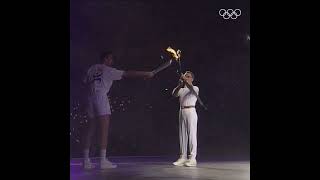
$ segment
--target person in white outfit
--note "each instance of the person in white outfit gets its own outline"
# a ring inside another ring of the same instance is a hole
[[[196,93],[199,94],[199,89],[197,86],[193,86],[194,74],[190,71],[186,71],[184,75],[182,75],[179,81],[179,85],[173,90],[172,95],[179,98],[180,103],[179,120],[179,130],[180,152],[180,157],[176,162],[172,163],[177,166],[187,166],[189,167],[198,165],[197,164],[196,158],[197,154],[197,122],[198,118],[195,106],[197,101],[197,98],[189,88],[184,84],[187,83],[192,86]],[[188,139],[189,141],[189,150],[190,154],[187,159]]]
[[[124,77],[130,77],[151,78],[155,75],[151,72],[137,71],[126,71],[118,70],[112,67],[113,61],[113,56],[111,51],[102,53],[101,58],[101,64],[96,64],[91,66],[88,71],[84,79],[84,84],[86,85],[88,92],[88,104],[87,108],[88,116],[88,122],[85,131],[83,139],[84,152],[84,162],[83,164],[85,169],[91,169],[95,167],[91,162],[89,156],[89,151],[91,144],[91,140],[98,125],[100,137],[100,169],[113,168],[117,167],[109,161],[106,157],[106,152],[108,140],[108,132],[110,120],[111,113],[109,100],[107,95],[112,85],[113,81],[120,80]]]

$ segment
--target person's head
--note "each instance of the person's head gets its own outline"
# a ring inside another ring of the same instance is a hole
[[[113,64],[113,55],[111,51],[106,51],[102,53],[100,57],[100,61],[101,63],[106,65],[108,66],[112,66]]]
[[[189,83],[192,83],[193,82],[195,77],[193,73],[190,71],[186,71],[184,75],[186,77],[186,81]]]

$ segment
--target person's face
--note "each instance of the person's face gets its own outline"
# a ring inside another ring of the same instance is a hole
[[[104,64],[109,65],[107,66],[112,66],[113,64],[113,55],[112,54],[108,55],[105,59]]]
[[[193,82],[193,78],[191,73],[187,72],[183,75],[185,76],[187,82],[191,84]]]

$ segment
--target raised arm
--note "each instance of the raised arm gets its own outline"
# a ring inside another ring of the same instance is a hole
[[[184,87],[184,83],[180,78],[178,86],[174,88],[174,89],[172,93],[172,94],[174,97],[178,97],[178,93],[181,88]]]

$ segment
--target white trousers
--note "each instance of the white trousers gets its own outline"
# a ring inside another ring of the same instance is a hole
[[[197,154],[197,122],[198,118],[197,113],[195,108],[187,108],[185,109],[180,109],[179,118],[179,129],[180,149],[180,157],[183,158],[187,158],[187,157],[188,139],[189,141],[189,150],[190,154],[189,158],[191,159],[195,159]]]

